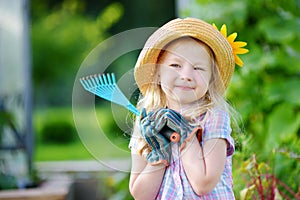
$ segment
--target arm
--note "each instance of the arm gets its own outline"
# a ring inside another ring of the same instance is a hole
[[[224,139],[210,139],[204,143],[203,147],[201,147],[198,141],[195,136],[182,152],[181,155],[182,162],[188,179],[195,193],[199,195],[203,195],[212,191],[220,179],[223,170],[225,165],[226,159],[226,152],[227,144]]]
[[[130,180],[129,188],[132,195],[135,199],[155,199],[159,191],[163,178],[165,171],[167,165],[169,165],[171,149],[170,140],[161,133],[169,122],[168,118],[172,116],[169,109],[158,109],[146,114],[145,110],[142,111],[139,127],[133,132],[137,135],[140,135],[148,144],[151,149],[150,153],[146,157],[147,161],[145,160],[134,150],[131,151],[132,162],[132,166]]]
[[[133,152],[132,155],[132,166],[130,178],[129,187],[130,192],[134,198],[135,199],[137,200],[142,199],[140,200],[154,199],[157,195],[162,182],[165,170],[165,165],[163,164],[153,166],[153,165],[149,164],[140,156],[138,154]]]

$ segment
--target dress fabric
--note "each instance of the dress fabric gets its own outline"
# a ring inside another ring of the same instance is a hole
[[[234,141],[230,134],[232,130],[230,126],[230,119],[229,114],[221,110],[215,110],[210,113],[203,126],[203,130],[202,141],[200,145],[210,139],[221,138],[227,140],[227,154],[225,166],[220,179],[215,188],[209,193],[205,195],[199,196],[194,192],[189,182],[180,158],[180,154],[179,147],[177,143],[171,143],[172,151],[171,161],[169,166],[166,169],[162,183],[156,199],[161,199],[165,200],[170,199],[182,200],[180,199],[195,200],[228,200],[235,199],[233,191],[232,170],[232,156],[234,152]],[[132,138],[130,142],[129,147],[133,150],[137,146],[135,138]],[[195,159],[199,159],[199,155],[195,155]],[[204,116],[200,116],[201,119]]]

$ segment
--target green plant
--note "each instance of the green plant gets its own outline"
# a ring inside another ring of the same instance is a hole
[[[76,137],[76,131],[73,125],[72,126],[69,122],[63,121],[52,121],[45,123],[41,131],[41,138],[43,142],[48,143],[69,143],[74,141]]]
[[[17,181],[15,177],[14,176],[3,173],[0,173],[0,190],[14,189],[17,188]]]
[[[107,188],[106,194],[108,199],[111,200],[119,199],[128,200],[132,200],[133,198],[129,192],[129,182],[130,174],[128,173],[116,173],[116,174],[112,176],[108,176],[105,181]]]
[[[37,0],[33,6],[32,15],[31,37],[33,54],[33,83],[36,91],[34,95],[37,103],[56,105],[65,105],[70,102],[74,80],[74,76],[78,70],[78,68],[83,60],[97,44],[109,36],[108,31],[114,24],[120,20],[123,13],[123,8],[121,4],[117,2],[113,2],[100,12],[97,16],[93,17],[84,14],[86,2],[77,0],[62,0],[53,9],[43,10],[47,7],[47,3]],[[42,77],[41,74],[47,74]]]
[[[240,191],[240,199],[243,200],[258,199],[262,200],[267,199],[300,199],[300,191],[297,193],[292,190],[289,186],[282,181],[277,178],[274,173],[271,166],[264,162],[258,162],[255,153],[248,160],[244,161],[241,167],[241,171],[245,178],[247,187]]]

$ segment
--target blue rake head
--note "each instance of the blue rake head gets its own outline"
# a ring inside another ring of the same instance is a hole
[[[94,94],[99,97],[117,104],[122,106],[138,116],[140,115],[140,113],[135,106],[130,103],[130,102],[122,92],[116,83],[115,75],[112,73],[110,74],[99,74],[91,75],[86,77],[80,78],[80,82],[84,88],[86,90]]]

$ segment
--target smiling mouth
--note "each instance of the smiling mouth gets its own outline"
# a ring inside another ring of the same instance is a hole
[[[175,87],[181,90],[186,91],[194,90],[194,88],[193,87],[185,86],[177,86]]]

